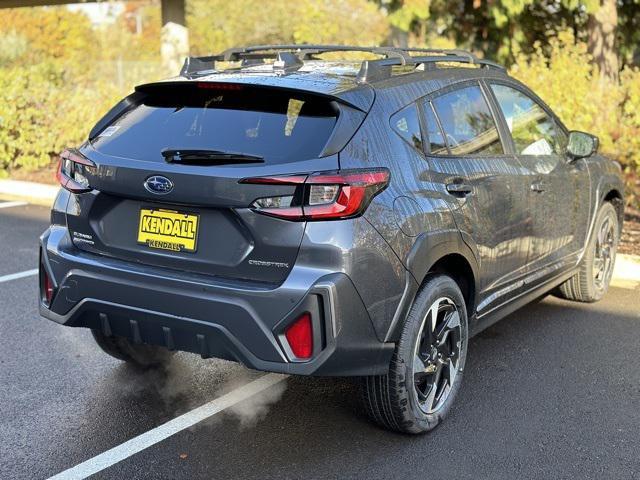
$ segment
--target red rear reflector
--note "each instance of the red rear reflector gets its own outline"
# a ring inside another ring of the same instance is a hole
[[[43,298],[45,301],[47,306],[50,305],[53,298],[54,292],[54,287],[52,282],[49,276],[44,268],[40,267],[42,268],[43,281],[42,290]]]
[[[286,329],[285,336],[294,355],[300,359],[307,359],[311,358],[313,351],[313,331],[310,313],[305,313]]]

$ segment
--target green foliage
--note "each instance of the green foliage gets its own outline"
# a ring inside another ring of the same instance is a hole
[[[0,13],[0,30],[3,44],[10,43],[12,38],[21,38],[12,45],[6,45],[11,51],[5,52],[3,56],[31,63],[44,60],[55,59],[79,60],[84,57],[95,55],[98,49],[89,20],[84,14],[71,12],[64,8],[45,8],[31,9],[20,8],[16,9],[3,9]],[[25,44],[29,47],[24,48]]]
[[[131,86],[120,88],[112,76],[79,79],[74,73],[77,69],[51,61],[28,66],[18,66],[0,69],[0,170],[9,170],[17,168],[36,169],[49,165],[56,154],[68,146],[78,145],[85,140],[89,129]]]
[[[0,37],[0,66],[10,64],[19,58],[27,52],[28,42],[25,37],[13,31],[11,31]]]
[[[601,0],[419,0],[376,0],[389,14],[389,23],[406,34],[391,38],[397,43],[407,38],[410,45],[425,46],[425,41],[437,39],[440,44],[445,37],[460,48],[472,49],[501,62],[512,65],[518,52],[534,53],[533,44],[540,41],[543,53],[548,54],[549,41],[567,28],[575,31],[579,41],[587,41],[590,15],[595,13],[601,5]],[[631,62],[640,60],[640,30],[639,26],[640,4],[639,0],[617,0],[618,22],[617,39],[618,49],[622,59]]]
[[[389,15],[389,22],[398,29],[405,31],[409,31],[414,23],[415,21],[422,22],[428,19],[430,15],[429,8],[430,4],[429,0],[404,0],[400,6]]]
[[[301,0],[294,2],[287,0],[271,0],[267,2],[257,2],[253,0],[236,0],[232,2],[225,0],[190,0],[187,5],[188,11],[187,22],[190,26],[190,39],[192,52],[199,54],[210,54],[233,46],[254,44],[277,43],[299,43],[382,44],[388,34],[389,26],[384,13],[373,3],[366,0]]]

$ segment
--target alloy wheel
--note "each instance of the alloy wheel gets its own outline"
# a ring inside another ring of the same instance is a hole
[[[414,392],[420,409],[427,414],[434,413],[444,405],[451,391],[458,374],[461,348],[461,329],[460,314],[454,301],[447,297],[441,297],[432,304],[423,320],[416,342],[414,353],[413,366]]]
[[[611,276],[614,264],[616,251],[616,239],[615,224],[608,215],[604,219],[598,231],[596,238],[594,259],[593,260],[593,275],[595,287],[599,290],[605,289]]]

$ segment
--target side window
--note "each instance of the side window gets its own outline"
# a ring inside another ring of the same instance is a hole
[[[492,84],[491,86],[512,136],[517,154],[524,155],[545,155],[560,154],[564,152],[567,140],[566,135],[551,116],[535,101],[520,91],[504,85]]]
[[[431,103],[427,101],[424,104],[426,131],[429,147],[429,153],[435,155],[446,155],[448,152],[445,140],[434,113]]]
[[[418,114],[416,104],[411,104],[390,117],[390,123],[393,130],[409,144],[421,152],[423,151],[422,139]]]
[[[439,96],[433,100],[433,105],[438,116],[450,151],[452,155],[488,155],[503,154],[504,152],[493,116],[479,86],[473,86],[464,88]]]

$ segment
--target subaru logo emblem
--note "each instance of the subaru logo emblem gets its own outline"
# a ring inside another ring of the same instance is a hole
[[[174,186],[172,181],[163,176],[155,175],[146,179],[144,186],[150,193],[161,195],[167,194],[172,191]]]

